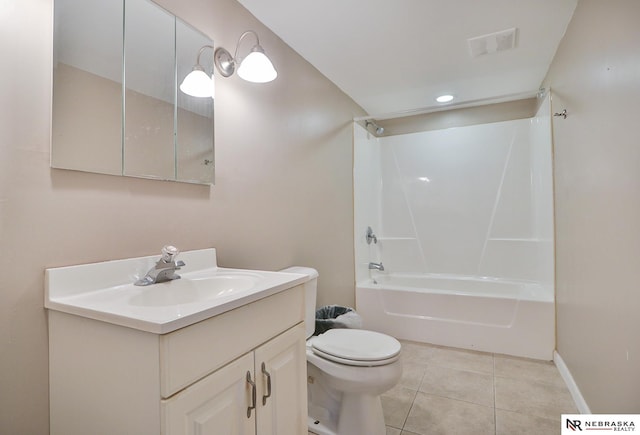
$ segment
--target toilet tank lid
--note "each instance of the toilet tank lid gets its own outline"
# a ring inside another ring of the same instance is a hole
[[[310,280],[318,277],[319,275],[318,271],[315,269],[309,267],[297,266],[293,266],[280,270],[280,272],[289,273],[295,273],[299,274],[306,275],[308,276]]]

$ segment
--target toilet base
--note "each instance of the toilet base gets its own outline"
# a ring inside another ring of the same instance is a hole
[[[344,394],[343,396],[337,435],[348,434],[386,435],[386,430],[380,396],[353,394]]]
[[[307,382],[309,431],[321,435],[387,435],[380,395],[396,385],[402,375],[402,364],[400,359],[388,364],[377,366],[351,366],[337,363],[320,357],[307,347]]]
[[[380,397],[376,396],[356,394],[343,394],[337,421],[331,418],[329,413],[315,407],[315,415],[320,417],[309,415],[308,420],[308,430],[313,433],[319,435],[351,435],[356,434],[379,435],[386,435],[386,429]]]
[[[330,428],[318,420],[315,419],[309,415],[308,420],[308,431],[313,434],[320,435],[336,435],[335,428]]]

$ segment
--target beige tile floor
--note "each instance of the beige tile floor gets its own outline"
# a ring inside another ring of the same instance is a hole
[[[575,405],[554,364],[547,362],[403,341],[403,375],[397,386],[381,396],[387,430],[387,435],[451,435],[455,434],[492,435],[543,435],[560,433],[560,414],[565,413],[578,413]]]

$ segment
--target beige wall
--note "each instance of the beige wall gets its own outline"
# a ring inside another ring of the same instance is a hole
[[[640,413],[640,143],[638,129],[640,109],[640,3],[636,0],[580,0],[574,15],[544,83],[553,89],[553,111],[568,110],[568,119],[555,118],[554,123],[556,211],[557,325],[557,348],[593,413]]]
[[[0,434],[44,434],[48,432],[47,320],[43,306],[43,274],[45,268],[157,253],[164,243],[172,243],[185,250],[217,246],[221,265],[231,267],[277,269],[294,264],[309,265],[320,270],[319,303],[353,304],[352,117],[365,114],[357,105],[259,23],[233,0],[164,0],[163,4],[231,50],[241,32],[250,28],[259,32],[261,43],[280,72],[277,81],[266,85],[249,84],[236,77],[216,83],[216,187],[201,186],[49,169],[52,0],[25,0],[0,3],[0,132],[0,268]]]
[[[378,125],[384,127],[384,136],[418,132],[481,124],[534,117],[537,110],[537,98],[528,98],[514,101],[440,111],[377,121]],[[360,123],[364,126],[364,120]]]

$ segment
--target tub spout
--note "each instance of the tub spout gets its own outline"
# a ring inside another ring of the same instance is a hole
[[[372,262],[370,262],[368,266],[369,269],[372,270],[384,271],[385,270],[383,265],[382,262],[378,263]]]

